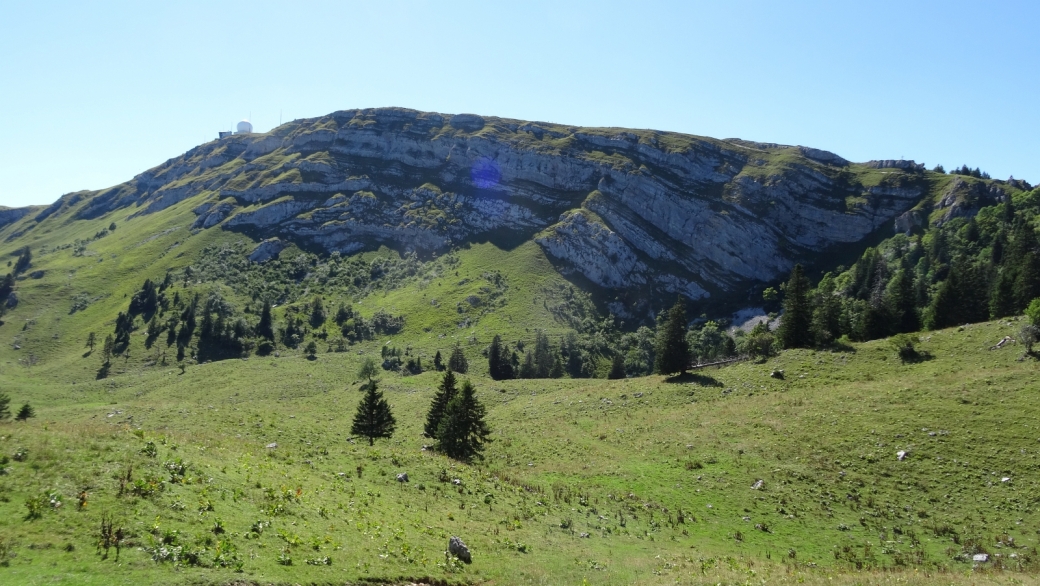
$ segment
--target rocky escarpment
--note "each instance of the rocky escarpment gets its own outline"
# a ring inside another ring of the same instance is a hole
[[[575,272],[601,287],[646,290],[702,298],[756,281],[772,281],[788,272],[795,262],[811,262],[834,245],[857,242],[926,199],[940,176],[911,161],[878,161],[857,165],[827,151],[731,139],[718,140],[666,132],[574,127],[471,115],[449,115],[390,108],[346,111],[286,124],[266,134],[240,135],[209,142],[109,190],[71,197],[47,210],[89,219],[122,208],[132,217],[154,213],[192,197],[196,219],[193,230],[228,229],[346,254],[384,243],[405,250],[442,250],[469,240],[508,232],[535,239],[563,270]]]

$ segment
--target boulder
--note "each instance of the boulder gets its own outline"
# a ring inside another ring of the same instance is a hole
[[[261,264],[277,257],[280,252],[289,245],[277,238],[272,238],[263,241],[257,245],[248,257],[251,262]]]
[[[471,564],[471,554],[465,543],[459,538],[459,537],[453,536],[449,538],[448,552],[464,562],[464,563]]]
[[[396,475],[396,480],[401,483],[405,483],[409,482],[409,479],[407,473],[401,473]]]
[[[764,480],[760,479],[759,479],[755,481],[751,487],[751,489],[756,490],[762,489],[764,486]]]

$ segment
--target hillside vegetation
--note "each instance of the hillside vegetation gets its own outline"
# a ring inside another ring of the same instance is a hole
[[[658,133],[434,118],[395,110],[330,115],[271,133],[209,143],[111,190],[70,194],[47,208],[0,210],[0,322],[0,391],[23,420],[0,420],[0,582],[89,584],[429,582],[506,584],[1029,582],[1038,570],[1040,407],[1031,321],[1020,315],[1040,292],[1039,191],[1021,181],[996,181],[966,167],[950,175],[902,160],[854,164],[818,150]],[[445,365],[461,358],[492,431],[482,459],[451,460],[422,431]],[[706,221],[683,234],[747,247],[778,246],[767,273],[696,256],[697,270],[680,256],[653,258],[654,241],[675,253],[687,245],[664,233],[648,232],[639,212],[676,204]],[[504,192],[488,199],[488,167],[466,178],[427,184],[427,162],[446,174],[462,155],[433,164],[415,155],[462,143],[547,158],[497,169]],[[397,425],[390,440],[352,437],[351,425],[368,376],[358,372],[370,360]],[[658,333],[668,330],[690,345],[689,362],[732,361],[670,377],[660,375]],[[779,329],[729,330],[728,310],[745,304],[797,316]],[[513,210],[519,230],[473,224],[475,212],[509,199],[534,214]],[[322,165],[341,173],[367,165],[373,176],[345,178],[349,197],[320,193]],[[387,159],[345,152],[376,136],[415,141]],[[849,241],[799,229],[833,212],[859,232]],[[377,206],[398,224],[328,218],[348,198],[351,206]],[[444,553],[451,535],[461,537],[472,551],[472,565]],[[672,324],[664,310],[681,292],[690,323]],[[433,209],[448,194],[458,206]]]

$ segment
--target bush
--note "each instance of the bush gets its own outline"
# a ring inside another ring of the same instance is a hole
[[[897,353],[900,358],[903,362],[910,362],[918,359],[920,355],[915,346],[916,341],[913,336],[906,334],[899,334],[890,338],[890,345]]]

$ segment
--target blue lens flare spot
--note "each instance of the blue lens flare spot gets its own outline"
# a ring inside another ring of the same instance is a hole
[[[493,189],[498,185],[501,179],[501,173],[496,162],[489,158],[483,157],[475,161],[471,169],[471,179],[476,186],[481,189]]]

